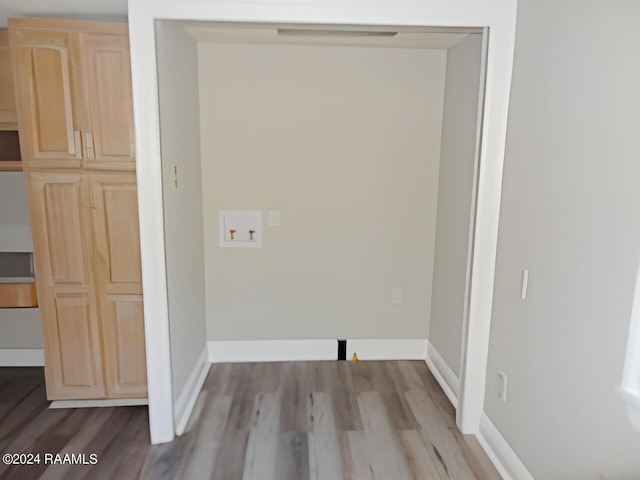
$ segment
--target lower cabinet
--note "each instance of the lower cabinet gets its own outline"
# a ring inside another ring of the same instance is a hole
[[[62,172],[30,171],[25,174],[33,235],[37,285],[42,317],[45,352],[47,395],[50,400],[63,399],[140,398],[147,396],[143,313],[135,174],[127,172],[106,174],[89,172],[72,173]]]
[[[103,360],[108,396],[112,398],[147,396],[146,381],[146,367],[142,288],[136,178],[134,173],[117,174],[88,174],[91,202],[91,213],[94,243],[94,264],[103,348]]]

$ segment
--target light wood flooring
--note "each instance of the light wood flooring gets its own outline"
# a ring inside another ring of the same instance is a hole
[[[369,480],[435,480],[500,479],[499,475],[473,437],[462,435],[455,425],[453,408],[424,363],[420,361],[389,361],[385,362],[298,362],[212,365],[184,435],[169,444],[150,446],[146,407],[129,407],[67,410],[50,410],[45,398],[42,368],[0,368],[0,453],[47,453],[98,454],[98,465],[64,465],[0,466],[0,479],[105,479],[336,480],[340,479]]]

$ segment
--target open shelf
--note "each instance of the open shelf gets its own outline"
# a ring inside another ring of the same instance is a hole
[[[38,305],[35,283],[0,283],[0,308],[22,308],[37,307]]]
[[[0,171],[21,171],[22,169],[21,155],[20,151],[18,131],[12,130],[0,130]]]
[[[33,266],[32,252],[0,252],[0,308],[21,308],[34,307],[38,306]]]

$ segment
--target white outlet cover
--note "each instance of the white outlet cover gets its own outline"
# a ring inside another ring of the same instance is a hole
[[[219,246],[223,248],[262,248],[263,242],[263,211],[235,210],[218,210],[219,222]]]
[[[402,304],[403,302],[403,292],[402,287],[392,287],[392,292],[391,303],[394,304]]]

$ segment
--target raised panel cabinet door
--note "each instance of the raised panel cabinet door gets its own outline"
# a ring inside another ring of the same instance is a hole
[[[88,92],[90,126],[84,135],[85,153],[85,167],[99,169],[135,170],[135,153],[131,77],[128,35],[124,34],[86,33],[81,36],[83,47],[83,61],[86,91]]]
[[[8,30],[0,30],[0,129],[17,129],[17,119],[11,63],[8,39]]]
[[[103,336],[104,366],[108,398],[142,398],[147,396],[145,345],[139,231],[136,178],[134,173],[108,174],[89,174],[92,203],[95,208],[91,209],[95,250],[95,272],[101,329]]]
[[[105,392],[100,343],[100,335],[89,253],[91,242],[89,235],[90,215],[89,194],[86,180],[82,174],[38,172],[28,172],[25,178],[31,219],[37,287],[41,314],[45,354],[47,395],[50,400],[104,398]]]
[[[123,294],[106,294],[104,298],[104,306],[102,310],[102,330],[105,353],[104,357],[107,388],[107,397],[112,398],[147,398],[147,392],[144,320],[143,309],[143,300],[142,295]]]
[[[85,115],[77,77],[78,67],[74,53],[78,47],[78,35],[71,32],[16,28],[12,28],[9,22],[9,33],[22,155],[25,166],[31,168],[76,168],[81,166],[82,158],[81,132],[82,118]]]

